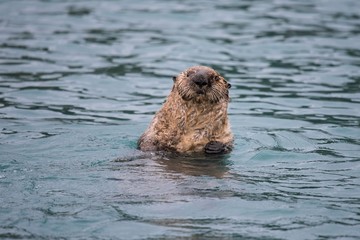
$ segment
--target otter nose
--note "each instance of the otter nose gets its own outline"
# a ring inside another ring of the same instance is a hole
[[[206,86],[208,84],[208,80],[206,78],[200,77],[201,78],[196,78],[193,80],[195,84],[199,86],[200,87]]]
[[[192,80],[194,83],[200,87],[202,87],[208,85],[209,81],[208,82],[208,77],[206,73],[206,72],[201,71],[199,72],[198,72],[192,76]]]

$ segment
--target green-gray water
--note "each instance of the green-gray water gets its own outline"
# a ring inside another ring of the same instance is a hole
[[[299,1],[282,0],[232,1],[163,1],[159,0],[141,1],[80,1],[2,0],[0,7],[0,239],[241,239],[360,239],[360,0],[319,0]],[[143,132],[171,89],[172,77],[189,66],[198,64],[212,66],[232,84],[229,116],[236,139],[234,152],[222,157],[195,157],[147,156],[136,150],[137,137]]]

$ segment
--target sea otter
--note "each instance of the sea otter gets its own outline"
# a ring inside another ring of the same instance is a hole
[[[194,66],[187,69],[175,77],[173,77],[174,84],[172,89],[161,109],[157,112],[148,128],[142,135],[138,141],[138,146],[141,151],[165,151],[183,153],[188,153],[203,152],[211,154],[226,153],[232,149],[233,139],[227,114],[227,110],[229,101],[229,94],[228,89],[232,86],[221,75],[210,67],[202,66]]]

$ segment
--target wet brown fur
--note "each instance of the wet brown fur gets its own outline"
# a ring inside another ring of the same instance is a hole
[[[229,98],[228,90],[231,85],[213,69],[203,66],[194,66],[179,74],[174,80],[174,84],[171,92],[161,109],[157,112],[148,128],[139,139],[138,144],[139,148],[144,151],[173,151],[182,153],[195,152],[203,152],[205,145],[211,141],[216,141],[224,143],[228,150],[232,148],[233,136],[230,129],[227,113]],[[191,80],[192,74],[196,74],[200,71],[210,79],[208,85],[201,89]]]

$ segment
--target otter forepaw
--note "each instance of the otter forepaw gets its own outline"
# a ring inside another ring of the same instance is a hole
[[[221,142],[217,141],[211,141],[205,145],[205,153],[212,154],[216,154],[225,153],[227,148],[225,144]]]

